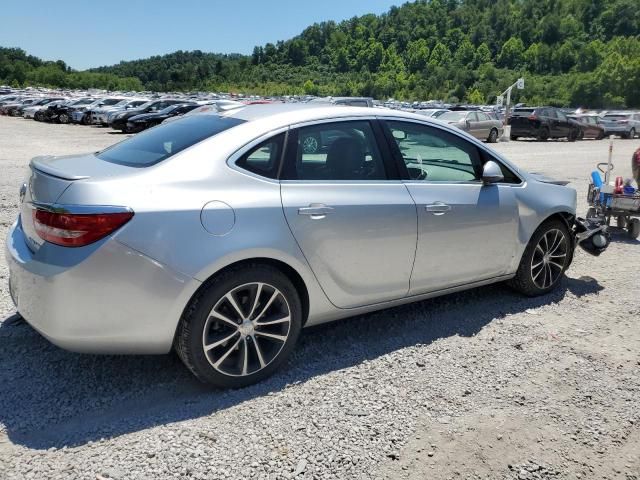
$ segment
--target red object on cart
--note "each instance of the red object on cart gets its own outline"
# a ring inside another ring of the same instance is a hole
[[[615,181],[614,194],[622,194],[623,192],[623,185],[624,187],[623,177],[619,176],[617,176]]]

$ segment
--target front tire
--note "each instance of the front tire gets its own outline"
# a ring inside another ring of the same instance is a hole
[[[569,232],[565,224],[559,220],[551,220],[542,224],[535,232],[525,250],[515,277],[508,282],[511,287],[523,294],[532,297],[546,294],[557,287],[572,258],[572,245]]]
[[[632,128],[629,133],[628,139],[634,139],[636,135],[636,131],[635,128]]]
[[[254,264],[228,270],[219,275],[196,295],[185,310],[179,324],[174,345],[179,356],[190,371],[201,381],[221,388],[239,388],[256,383],[270,376],[288,357],[296,344],[302,325],[302,306],[297,290],[289,279],[280,271],[268,265]]]

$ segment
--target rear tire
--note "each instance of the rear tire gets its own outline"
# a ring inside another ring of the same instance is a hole
[[[185,310],[178,327],[174,344],[175,350],[188,369],[201,381],[221,388],[239,388],[256,383],[270,376],[288,357],[296,344],[302,325],[302,308],[299,296],[292,282],[280,271],[270,266],[259,264],[253,264],[227,270],[210,281],[192,300]]]
[[[519,137],[514,135],[512,135],[511,137],[510,135],[510,140],[515,141],[517,141]]]
[[[534,232],[524,252],[515,277],[508,282],[511,287],[524,295],[532,297],[546,294],[557,287],[572,258],[572,244],[567,227],[561,220],[552,219],[545,222]]]
[[[618,215],[616,218],[616,226],[619,228],[623,229],[627,227],[627,223],[626,218],[624,215]]]
[[[544,127],[540,132],[537,138],[538,140],[539,141],[544,142],[548,140],[550,135],[550,132],[548,128],[546,127]]]
[[[627,226],[627,230],[628,236],[632,239],[637,239],[640,235],[640,219],[636,218],[632,218],[628,223]]]
[[[496,128],[491,129],[491,130],[487,139],[487,143],[496,143],[498,138],[498,132]]]
[[[69,115],[65,113],[63,113],[59,115],[58,118],[59,123],[64,124],[68,124],[70,120]]]

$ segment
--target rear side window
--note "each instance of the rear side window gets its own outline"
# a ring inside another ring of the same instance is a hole
[[[382,156],[379,150],[373,130],[368,120],[325,123],[300,128],[298,132],[297,145],[291,147],[295,154],[295,158],[287,153],[288,161],[283,174],[284,179],[297,180],[343,180],[358,181],[385,180],[387,177]]]
[[[245,121],[235,118],[221,117],[217,115],[197,115],[183,118],[177,121],[148,130],[97,153],[97,157],[108,162],[135,167],[146,167],[156,164],[201,141],[240,124]]]
[[[285,134],[283,133],[263,142],[242,156],[236,163],[237,166],[258,175],[273,179],[277,178],[284,141]]]

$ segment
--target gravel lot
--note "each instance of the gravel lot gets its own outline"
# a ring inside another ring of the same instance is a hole
[[[197,383],[174,355],[151,357],[92,356],[68,353],[49,344],[25,324],[12,321],[14,310],[8,292],[6,262],[0,259],[0,479],[28,479],[303,478],[368,479],[481,478],[502,479],[571,478],[640,479],[640,301],[640,243],[616,234],[609,250],[597,260],[580,251],[560,289],[545,298],[525,299],[500,284],[363,316],[308,330],[287,367],[269,381],[238,391],[213,391]],[[0,248],[17,213],[18,189],[32,155],[94,151],[123,138],[107,129],[46,124],[0,116]],[[586,210],[587,177],[598,161],[606,161],[608,141],[585,141],[572,144],[565,142],[513,142],[494,146],[524,168],[571,181],[577,190],[580,214]],[[630,156],[639,141],[617,140],[613,149],[618,175],[630,176]]]

